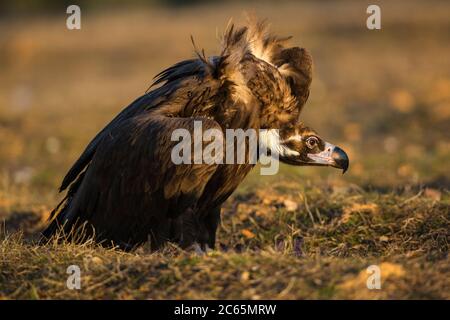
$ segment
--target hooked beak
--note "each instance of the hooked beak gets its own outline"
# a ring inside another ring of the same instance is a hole
[[[344,174],[346,172],[349,166],[349,160],[347,154],[340,148],[329,143],[325,143],[325,150],[318,153],[312,154],[308,154],[308,158],[312,160],[312,162],[307,163],[311,165],[316,165],[331,166],[337,168],[342,169]]]
[[[343,174],[346,172],[349,166],[349,159],[345,151],[340,148],[336,146],[333,151],[332,154],[332,158],[334,162],[336,168],[339,168],[343,170]]]

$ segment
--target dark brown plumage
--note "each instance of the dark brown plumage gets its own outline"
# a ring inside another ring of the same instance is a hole
[[[237,164],[186,164],[176,165],[171,161],[170,152],[176,143],[169,138],[174,129],[183,128],[192,133],[194,120],[202,121],[203,129],[216,128],[223,132],[227,129],[279,129],[282,141],[281,150],[290,151],[279,155],[284,162],[300,165],[331,165],[344,168],[346,164],[339,164],[330,157],[334,150],[328,149],[328,163],[310,160],[307,154],[316,153],[322,155],[327,145],[311,130],[307,130],[299,121],[299,114],[308,97],[312,74],[312,58],[306,50],[298,47],[286,48],[284,40],[268,34],[265,22],[256,22],[238,30],[231,25],[224,34],[221,55],[209,58],[197,51],[197,58],[180,62],[157,75],[154,84],[161,86],[137,99],[108,124],[90,143],[63,179],[60,191],[68,190],[65,198],[52,213],[48,227],[43,234],[46,240],[61,229],[67,233],[85,224],[85,234],[127,248],[150,240],[153,249],[158,249],[165,241],[174,241],[184,248],[196,243],[214,248],[216,228],[219,222],[221,205],[227,199],[253,167],[251,163]],[[311,136],[319,141],[310,147]]]

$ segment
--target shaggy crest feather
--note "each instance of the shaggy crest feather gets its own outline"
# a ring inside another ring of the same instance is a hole
[[[255,16],[249,15],[247,18],[248,28],[247,39],[250,50],[253,55],[258,58],[270,64],[275,65],[274,57],[278,55],[284,47],[283,44],[287,41],[292,38],[291,36],[285,37],[278,37],[274,35],[269,32],[269,25],[266,19],[262,20],[258,20]]]
[[[246,37],[247,27],[242,27],[238,29],[235,29],[234,24],[230,22],[224,34],[222,42],[222,51],[221,55],[223,62],[221,65],[223,69],[222,74],[222,80],[227,80],[233,83],[234,91],[232,97],[234,101],[242,100],[247,104],[252,98],[252,93],[248,87],[240,68],[241,68],[240,64],[242,60],[249,51],[248,43]]]

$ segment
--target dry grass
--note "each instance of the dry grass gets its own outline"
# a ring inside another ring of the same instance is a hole
[[[280,2],[275,8],[267,3],[209,5],[173,10],[159,8],[114,12],[84,12],[81,32],[67,32],[60,17],[0,20],[0,216],[5,223],[0,235],[0,299],[69,298],[208,298],[297,299],[302,298],[449,299],[449,171],[450,143],[448,133],[450,114],[450,80],[448,2],[382,2],[382,31],[368,31],[365,27],[365,4],[358,1],[326,2]],[[162,252],[151,254],[145,246],[131,253],[105,249],[90,243],[81,246],[68,243],[39,245],[34,242],[57,198],[56,189],[64,173],[95,133],[124,106],[145,91],[153,75],[168,65],[192,55],[189,34],[211,54],[217,52],[216,27],[222,30],[231,15],[239,20],[244,9],[254,9],[259,15],[269,17],[276,32],[294,35],[294,42],[311,49],[316,65],[311,96],[302,118],[327,139],[340,145],[350,154],[351,166],[345,177],[332,169],[282,167],[278,176],[262,177],[255,171],[225,205],[216,251],[202,257],[170,246]],[[365,285],[367,266],[378,264],[382,272],[382,290],[368,290]],[[67,290],[66,267],[77,263],[82,269],[82,290]]]
[[[170,244],[161,252],[152,254],[145,246],[130,253],[100,247],[90,242],[83,245],[52,242],[46,245],[38,245],[16,233],[6,236],[0,244],[0,291],[4,298],[45,299],[49,298],[120,299],[301,299],[329,298],[386,299],[449,299],[450,285],[449,277],[448,242],[449,219],[448,192],[444,196],[444,200],[435,200],[423,191],[418,193],[386,194],[367,192],[351,187],[346,189],[323,186],[302,190],[302,186],[281,184],[266,188],[264,192],[238,194],[230,201],[224,211],[216,250],[204,256],[182,251]],[[39,214],[15,213],[5,224],[23,230],[39,227]],[[68,290],[66,286],[66,268],[74,263],[82,269],[82,290]],[[380,265],[382,277],[382,290],[368,290],[366,286],[367,275],[366,268],[373,264]]]

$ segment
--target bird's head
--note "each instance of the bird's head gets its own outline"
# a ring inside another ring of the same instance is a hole
[[[291,165],[304,166],[329,166],[342,169],[344,174],[349,166],[349,159],[344,150],[322,139],[314,130],[300,123],[293,126],[289,126],[276,131],[270,130],[263,138],[268,148],[273,152],[277,153],[280,161]]]

